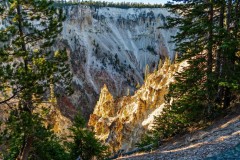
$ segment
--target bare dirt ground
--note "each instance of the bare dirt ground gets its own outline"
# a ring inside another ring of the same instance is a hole
[[[120,160],[164,160],[173,159],[173,160],[177,159],[182,160],[186,159],[193,160],[204,159],[208,158],[213,159],[223,159],[240,160],[240,151],[239,147],[240,141],[240,107],[238,106],[231,111],[228,115],[220,119],[215,121],[211,126],[203,130],[196,131],[196,132],[179,137],[174,138],[170,141],[164,144],[158,149],[154,151],[146,153],[140,153],[126,157],[117,158]],[[227,156],[225,153],[231,154]],[[235,152],[230,152],[232,150]]]

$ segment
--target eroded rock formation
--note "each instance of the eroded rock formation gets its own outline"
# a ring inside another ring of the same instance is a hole
[[[169,85],[174,79],[173,75],[176,71],[180,71],[181,67],[176,64],[172,64],[168,61],[163,64],[161,68],[148,75],[142,87],[131,96],[126,96],[119,98],[114,99],[112,95],[109,91],[106,85],[102,88],[99,101],[98,101],[93,113],[90,117],[89,124],[93,129],[96,133],[98,138],[102,140],[106,143],[111,147],[112,152],[116,152],[121,149],[123,149],[126,151],[130,150],[134,148],[136,143],[140,140],[142,136],[147,130],[151,129],[154,117],[160,114],[164,106],[164,96],[168,91]]]
[[[133,94],[136,89],[137,84],[143,84],[143,80],[145,68],[147,64],[152,72],[156,67],[160,58],[169,57],[173,59],[175,44],[170,42],[170,37],[176,34],[177,29],[172,29],[166,30],[158,29],[158,27],[163,25],[167,16],[171,15],[165,8],[144,8],[140,9],[136,8],[124,9],[104,7],[98,8],[83,6],[69,6],[64,9],[67,15],[63,25],[63,30],[59,41],[58,46],[65,46],[69,51],[70,62],[73,75],[73,82],[75,93],[70,97],[65,96],[60,100],[59,105],[63,107],[67,106],[67,111],[73,107],[82,108],[82,112],[87,117],[93,112],[93,108],[98,100],[101,89],[105,83],[114,97],[127,95],[128,91]]]

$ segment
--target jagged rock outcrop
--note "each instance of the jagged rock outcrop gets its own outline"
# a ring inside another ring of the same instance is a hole
[[[147,64],[152,72],[156,67],[160,58],[169,57],[173,59],[175,44],[169,42],[171,38],[177,31],[177,29],[162,30],[157,28],[165,23],[165,18],[171,14],[165,8],[155,8],[154,9],[146,8],[140,9],[136,8],[124,9],[104,7],[98,8],[83,6],[69,6],[65,8],[66,18],[63,24],[63,30],[58,42],[58,46],[64,46],[69,50],[69,54],[72,71],[74,76],[73,79],[75,93],[70,97],[63,96],[63,99],[59,99],[59,105],[63,107],[68,106],[71,110],[72,106],[82,108],[82,112],[88,117],[92,112],[98,98],[101,89],[105,83],[114,97],[126,95],[128,92],[133,93],[136,89],[137,84],[143,84],[144,71]]]
[[[106,143],[111,147],[112,152],[116,152],[121,149],[123,149],[126,151],[130,150],[134,148],[136,143],[140,140],[142,136],[147,130],[151,129],[154,117],[160,114],[164,106],[164,96],[168,91],[169,85],[174,79],[173,75],[176,71],[180,71],[181,67],[177,64],[172,64],[168,61],[163,64],[163,66],[147,76],[144,83],[142,87],[131,96],[126,96],[119,98],[114,99],[111,94],[108,90],[106,86],[102,88],[99,101],[98,101],[93,113],[90,117],[89,124],[93,129],[96,133],[97,137],[102,140]]]

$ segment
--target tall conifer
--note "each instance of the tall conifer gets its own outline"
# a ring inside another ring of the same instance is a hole
[[[6,104],[10,106],[14,103],[14,108],[10,116],[16,118],[10,118],[7,127],[10,139],[8,140],[10,147],[6,155],[12,157],[9,159],[18,159],[25,160],[34,155],[33,151],[36,149],[38,143],[49,142],[49,138],[39,138],[39,132],[43,130],[47,137],[53,134],[47,134],[47,128],[44,128],[38,113],[34,112],[39,103],[45,101],[49,102],[52,94],[49,93],[58,87],[64,91],[70,91],[71,75],[67,62],[67,54],[65,50],[60,50],[56,51],[53,46],[58,35],[62,29],[61,23],[64,17],[62,13],[61,9],[56,9],[51,1],[45,0],[2,0],[0,3],[1,21],[3,25],[0,29],[0,107]]]
[[[228,0],[213,1],[215,0],[173,0],[173,2],[182,2],[177,4],[171,3],[166,6],[176,15],[168,18],[168,24],[162,28],[178,27],[179,31],[173,39],[176,44],[176,52],[180,55],[178,61],[187,61],[188,64],[181,73],[176,73],[176,82],[170,86],[169,94],[166,96],[169,103],[160,116],[155,119],[155,134],[160,138],[171,136],[177,133],[186,131],[188,127],[210,120],[223,110],[230,106],[234,99],[239,93],[240,82],[239,53],[240,42],[239,21],[239,1]],[[170,104],[171,97],[173,100]]]

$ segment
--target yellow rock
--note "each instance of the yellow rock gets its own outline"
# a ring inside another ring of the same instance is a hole
[[[158,116],[161,112],[164,105],[164,97],[168,92],[169,84],[174,81],[173,75],[176,71],[180,71],[181,67],[177,64],[172,64],[167,60],[162,66],[162,67],[153,73],[149,74],[145,82],[133,96],[127,96],[120,98],[114,99],[112,95],[105,84],[102,89],[99,100],[96,105],[93,113],[90,117],[88,125],[96,132],[96,136],[110,146],[112,152],[116,152],[121,149],[128,151],[134,148],[136,143],[140,140],[143,135],[148,129],[152,127],[154,116]]]

